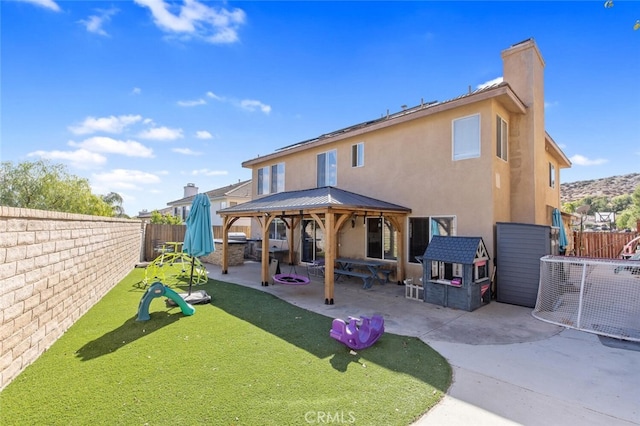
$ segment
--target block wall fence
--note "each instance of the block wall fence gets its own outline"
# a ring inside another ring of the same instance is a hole
[[[0,206],[0,390],[4,389],[14,378],[45,351],[85,313],[132,270],[141,258],[142,236],[142,225],[140,221],[133,220],[4,207]]]

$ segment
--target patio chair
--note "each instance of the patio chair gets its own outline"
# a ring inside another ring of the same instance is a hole
[[[309,278],[312,276],[320,277],[324,277],[325,264],[325,260],[323,259],[317,259],[307,265],[307,274]]]

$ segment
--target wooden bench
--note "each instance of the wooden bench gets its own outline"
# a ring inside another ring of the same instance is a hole
[[[362,279],[364,283],[363,288],[366,289],[372,287],[372,278],[371,274],[367,273],[359,272],[348,270],[338,269],[334,269],[334,273],[337,275],[341,275],[355,277]]]

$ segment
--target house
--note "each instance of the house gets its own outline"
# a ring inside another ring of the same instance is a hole
[[[211,204],[211,218],[212,226],[222,226],[222,218],[216,212],[219,210],[237,205],[251,200],[251,180],[245,180],[223,187],[211,190],[204,193],[209,197]],[[188,183],[184,188],[184,197],[178,200],[172,201],[167,203],[173,215],[179,217],[184,221],[188,216],[192,202],[199,189],[192,183]],[[250,219],[245,219],[234,223],[238,226],[250,226]]]
[[[324,257],[326,270],[333,270],[336,256],[379,259],[396,268],[396,281],[422,276],[422,268],[417,257],[422,256],[433,234],[482,237],[491,259],[495,259],[495,224],[500,221],[552,225],[552,211],[560,206],[560,169],[570,167],[570,161],[545,129],[544,110],[544,60],[534,40],[529,38],[502,51],[503,81],[443,102],[426,103],[282,148],[270,154],[245,161],[242,166],[252,169],[252,201],[219,211],[226,229],[239,218],[252,218],[258,226],[253,226],[255,237],[262,239],[262,282],[268,284],[268,238],[279,228],[288,238],[292,263]],[[325,275],[325,304],[333,303],[334,273]]]
[[[149,211],[149,210],[144,209],[141,211],[139,211],[138,215],[135,217],[147,223],[151,221],[151,219],[153,211]],[[172,209],[168,207],[169,208],[158,209],[154,210],[163,215],[166,214],[172,214]]]

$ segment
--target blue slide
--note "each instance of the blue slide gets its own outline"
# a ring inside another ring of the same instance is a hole
[[[178,305],[181,309],[183,314],[189,316],[195,314],[195,308],[184,300],[181,296],[171,289],[159,282],[155,282],[148,288],[140,301],[138,311],[137,321],[146,321],[150,319],[149,310],[149,306],[152,300],[155,298],[164,296],[170,299]]]

